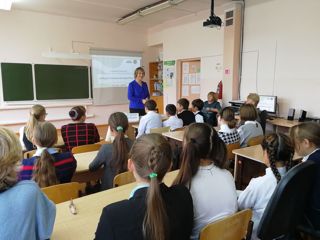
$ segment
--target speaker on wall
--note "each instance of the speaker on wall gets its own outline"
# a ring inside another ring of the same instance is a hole
[[[306,118],[307,112],[308,111],[301,110],[299,120],[299,122],[304,122]]]
[[[294,120],[295,110],[294,108],[290,108],[288,112],[288,115],[287,119],[290,120]]]

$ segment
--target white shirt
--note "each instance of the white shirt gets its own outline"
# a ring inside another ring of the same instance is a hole
[[[149,112],[145,115],[141,117],[139,124],[137,138],[146,133],[150,133],[150,129],[154,128],[158,128],[162,127],[162,120],[161,115],[157,113],[154,111],[147,111]]]
[[[24,143],[23,139],[25,128],[25,126],[22,126],[19,130],[19,138],[22,149],[22,150],[26,150],[26,147]]]
[[[194,112],[195,116],[195,121],[198,123],[204,123],[204,119],[202,115],[198,114],[200,111],[196,111],[198,112]]]
[[[182,128],[183,127],[183,123],[182,119],[178,118],[175,114],[174,116],[170,116],[169,119],[163,122],[163,127],[169,127],[170,125],[170,130],[174,130],[178,128]]]
[[[257,229],[259,225],[261,218],[268,203],[277,185],[277,181],[271,169],[272,168],[267,168],[264,176],[252,179],[247,187],[239,196],[238,200],[239,210],[250,208],[253,210],[253,215],[252,220],[254,223],[252,235],[252,240],[260,239],[257,236]],[[278,168],[279,174],[280,172],[281,177],[285,175],[286,171],[285,167]]]
[[[190,192],[193,198],[194,214],[194,227],[192,232],[191,239],[198,239],[201,229],[209,223],[235,213],[238,209],[237,204],[237,195],[234,180],[230,172],[224,169],[220,169],[212,164],[207,166],[200,166],[197,173],[192,179]]]

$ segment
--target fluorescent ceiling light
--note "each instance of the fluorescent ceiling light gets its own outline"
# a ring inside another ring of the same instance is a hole
[[[12,7],[13,0],[0,0],[0,10],[5,10],[10,11],[11,9],[11,5]]]
[[[126,16],[122,18],[117,21],[118,24],[125,24],[135,20],[140,17],[139,13],[137,11],[136,13]]]
[[[116,22],[120,24],[125,24],[129,22],[133,21],[137,19],[141,16],[145,16],[162,10],[179,4],[186,0],[169,0],[165,1],[160,1],[154,4],[149,5],[141,8],[130,14],[121,18],[121,19]]]

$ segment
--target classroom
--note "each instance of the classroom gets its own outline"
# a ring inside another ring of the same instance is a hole
[[[36,104],[45,106],[45,120],[53,124],[47,128],[56,129],[58,143],[51,144],[58,147],[65,144],[62,139],[62,126],[70,124],[72,118],[69,110],[77,106],[85,106],[86,123],[93,123],[97,128],[100,143],[105,143],[105,136],[113,131],[110,122],[113,112],[126,112],[130,122],[120,131],[126,134],[132,142],[128,142],[128,151],[141,135],[142,121],[130,121],[131,106],[127,97],[128,83],[135,79],[134,67],[125,83],[108,82],[107,85],[98,81],[103,78],[104,71],[95,67],[111,63],[100,61],[100,57],[106,55],[138,59],[137,67],[143,67],[143,81],[148,85],[150,96],[158,106],[149,105],[147,113],[156,109],[162,115],[160,121],[166,120],[166,107],[168,104],[178,105],[177,101],[183,97],[191,102],[187,110],[193,106],[193,99],[207,100],[209,92],[219,92],[219,103],[223,109],[230,106],[230,101],[245,101],[251,92],[261,96],[275,96],[274,111],[270,111],[263,132],[285,136],[284,145],[288,135],[296,149],[292,152],[291,160],[306,160],[317,151],[319,145],[314,138],[303,137],[314,149],[306,154],[299,154],[294,137],[298,138],[298,121],[304,110],[307,118],[319,123],[320,109],[317,107],[320,78],[317,70],[320,69],[320,31],[317,24],[320,22],[320,0],[13,0],[11,10],[0,10],[0,127],[10,130],[16,134],[27,124],[31,107]],[[51,234],[41,235],[51,239],[93,239],[103,207],[129,197],[136,185],[131,175],[130,183],[73,200],[79,215],[69,214],[70,201],[56,204],[55,224]],[[254,147],[249,154],[246,148],[230,150],[234,161],[232,182],[237,190],[245,190],[251,179],[267,173],[262,149],[266,151],[267,147]],[[163,133],[171,147],[174,146],[179,153],[170,157],[175,158],[173,171],[163,176],[163,181],[168,184],[186,183],[178,172],[182,163],[184,131]],[[78,166],[69,166],[76,172],[71,181],[80,181],[82,188],[90,181],[101,181],[104,171],[100,168],[97,172],[87,171],[93,157],[88,153],[75,153]],[[214,3],[214,14],[222,19],[222,26],[204,27],[203,24],[210,16],[210,9]],[[186,230],[169,234],[173,240],[173,236],[180,236],[181,239],[224,239],[221,237],[194,237],[194,228],[187,238],[182,237]],[[303,239],[320,239],[320,229],[316,227],[312,233],[301,230]],[[257,226],[253,225],[252,239],[265,239],[256,237]],[[294,108],[295,114],[292,120],[286,120]],[[110,234],[109,230],[100,230],[99,234]],[[123,233],[119,239],[132,239]],[[246,166],[246,158],[254,161]],[[152,144],[153,139],[141,139]],[[100,147],[92,150],[96,156]],[[78,74],[70,77],[69,73],[75,71]],[[134,158],[131,164],[136,172]],[[166,229],[155,230],[151,235]],[[320,158],[312,159],[318,164]],[[240,206],[241,196],[236,200]],[[3,191],[0,184],[0,198]],[[88,227],[82,227],[89,220]],[[9,0],[0,0],[0,2],[10,2]],[[149,175],[151,182],[154,175]],[[97,202],[92,206],[88,203]]]

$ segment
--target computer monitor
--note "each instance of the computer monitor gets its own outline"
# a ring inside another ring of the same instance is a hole
[[[277,110],[277,96],[263,95],[259,95],[260,99],[259,103],[257,107],[258,108],[262,111],[264,110],[266,111],[270,114],[276,114]]]

